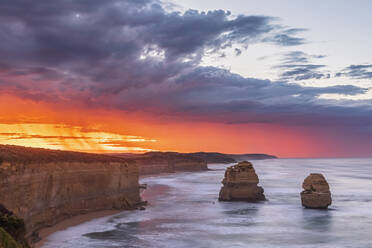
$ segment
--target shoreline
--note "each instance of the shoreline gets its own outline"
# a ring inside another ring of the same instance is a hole
[[[46,241],[48,237],[55,233],[59,231],[65,230],[71,227],[76,226],[95,219],[111,216],[120,213],[124,211],[132,211],[130,210],[104,210],[100,211],[96,211],[79,215],[73,216],[67,219],[60,222],[53,226],[41,229],[38,233],[40,240],[30,246],[33,248],[42,248]],[[159,174],[155,174],[143,175],[139,176],[139,180],[147,177],[156,176],[160,176],[166,174],[173,174],[171,173],[161,173]]]
[[[119,213],[125,211],[132,211],[130,210],[104,210],[100,211],[97,211],[79,215],[73,216],[65,220],[60,222],[53,226],[44,228],[38,232],[40,239],[39,241],[31,245],[32,248],[42,248],[46,241],[48,237],[55,233],[86,222],[99,218],[111,216]],[[155,174],[147,174],[139,176],[139,180],[150,177],[154,177],[163,176],[169,175],[177,173],[181,173],[184,171],[175,172],[171,173],[170,172],[166,172]],[[191,171],[194,172],[200,172],[198,171]],[[143,190],[139,193],[142,194]],[[190,172],[189,170],[184,172]]]
[[[60,231],[67,229],[67,228],[75,226],[92,220],[104,217],[117,214],[123,211],[128,211],[126,210],[103,210],[101,211],[97,211],[89,213],[77,215],[62,221],[53,226],[44,228],[42,229],[38,232],[40,239],[39,241],[31,245],[32,248],[41,248],[45,243],[48,237],[54,233]]]

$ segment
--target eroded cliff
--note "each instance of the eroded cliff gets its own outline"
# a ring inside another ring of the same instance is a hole
[[[26,225],[26,237],[31,242],[37,239],[37,231],[45,227],[53,225],[69,217],[80,214],[95,211],[115,209],[130,209],[140,202],[138,178],[138,170],[135,162],[121,158],[92,154],[20,147],[0,145],[0,203],[23,219]]]

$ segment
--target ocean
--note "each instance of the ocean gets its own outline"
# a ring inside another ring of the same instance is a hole
[[[96,219],[55,233],[49,236],[43,248],[117,248],[121,247],[130,248],[148,247],[161,248],[187,248],[250,247],[258,248],[262,247],[309,248],[372,247],[372,159],[275,159],[252,161],[258,175],[268,201],[261,203],[229,202],[218,202],[218,196],[225,169],[228,165],[209,165],[210,171],[189,173],[180,173],[142,178],[140,182],[148,184],[148,188],[142,195],[149,203],[145,211],[126,211],[113,216]],[[329,183],[332,194],[333,202],[328,210],[316,210],[304,209],[301,205],[300,195],[303,179],[311,173],[323,173]]]

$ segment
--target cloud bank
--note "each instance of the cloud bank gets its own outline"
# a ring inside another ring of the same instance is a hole
[[[1,0],[0,8],[0,91],[39,101],[73,104],[90,108],[99,107],[129,111],[140,111],[155,115],[160,114],[170,117],[226,123],[275,123],[297,125],[340,125],[364,128],[372,122],[372,113],[369,100],[358,104],[346,101],[331,102],[318,97],[324,94],[336,94],[353,95],[365,93],[367,89],[349,85],[326,87],[305,87],[295,83],[300,80],[330,78],[329,74],[323,72],[324,65],[311,63],[309,56],[299,51],[288,53],[279,67],[282,72],[280,81],[243,77],[220,68],[201,66],[200,62],[205,54],[222,52],[231,47],[238,56],[254,43],[269,43],[279,46],[294,47],[307,42],[300,35],[305,29],[280,26],[276,22],[276,18],[267,16],[232,15],[229,11],[219,10],[204,12],[189,10],[182,13],[165,9],[161,1],[151,0],[93,0],[89,1],[77,0],[49,1],[39,5],[25,0]],[[353,77],[370,78],[369,65],[347,67],[343,74]]]

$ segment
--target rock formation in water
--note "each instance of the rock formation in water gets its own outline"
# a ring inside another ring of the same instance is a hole
[[[133,209],[140,201],[138,178],[138,169],[134,162],[126,159],[95,154],[58,151],[54,150],[30,148],[15,146],[0,145],[0,203],[7,209],[24,220],[26,228],[26,237],[28,241],[35,241],[37,231],[45,227],[54,225],[59,222],[72,216],[95,211],[118,209]]]
[[[227,168],[225,172],[225,176],[222,182],[223,186],[220,191],[219,198],[220,201],[243,201],[254,202],[266,200],[265,199],[264,191],[262,187],[257,186],[259,182],[259,179],[251,163],[246,161],[244,161],[232,166]]]
[[[302,205],[307,208],[318,209],[326,209],[332,202],[331,194],[329,186],[325,178],[322,174],[318,174],[312,173],[304,180],[303,185],[303,189],[304,189],[301,193],[301,197]]]

